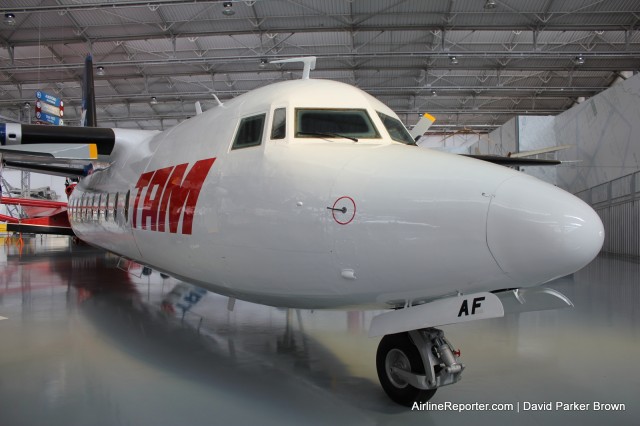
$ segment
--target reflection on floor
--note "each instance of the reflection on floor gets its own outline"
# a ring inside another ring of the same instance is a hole
[[[0,244],[0,318],[0,368],[0,425],[84,425],[346,424],[489,424],[636,424],[640,416],[640,371],[634,362],[640,358],[640,264],[635,261],[603,256],[575,276],[554,282],[551,286],[567,294],[577,306],[573,309],[535,313],[445,327],[449,339],[460,348],[467,368],[460,383],[440,389],[431,402],[513,404],[513,411],[412,411],[389,402],[379,386],[374,365],[378,339],[368,339],[366,330],[374,313],[282,310],[237,301],[233,313],[227,310],[228,299],[154,273],[145,277],[137,267],[126,272],[116,267],[118,259],[95,249],[69,244],[67,238],[39,237],[27,240],[21,254],[15,246]],[[626,411],[594,411],[594,402],[625,404]],[[590,404],[586,411],[556,410],[556,402]],[[524,410],[527,405],[552,402],[552,410],[536,411]]]

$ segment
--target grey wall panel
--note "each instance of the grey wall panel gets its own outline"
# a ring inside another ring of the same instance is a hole
[[[564,165],[558,168],[558,185],[571,192],[577,192],[640,170],[640,95],[640,74],[629,79],[566,111],[555,118],[555,130],[558,144],[574,144],[572,148],[560,153],[558,158],[562,160],[580,161],[574,166]]]
[[[602,251],[609,253],[640,257],[640,184],[640,171],[630,175],[624,176],[580,192],[576,194],[579,198],[592,205],[602,219],[606,234]]]
[[[518,134],[519,139],[518,142],[520,152],[531,151],[552,147],[559,145],[556,141],[554,126],[555,117],[551,116],[517,116]],[[555,185],[557,182],[557,167],[525,167],[520,170],[539,179]],[[539,157],[542,158],[554,159],[556,154],[551,154],[546,157]]]
[[[640,203],[637,201],[628,201],[621,204],[617,204],[601,207],[596,209],[602,220],[604,225],[606,234],[603,251],[609,253],[626,255],[640,257]]]
[[[490,133],[489,134],[489,141],[486,147],[480,147],[480,154],[499,155],[505,156],[510,152],[517,152],[517,122],[516,118],[512,118],[506,123]]]
[[[511,153],[531,151],[557,146],[555,131],[554,116],[518,116],[513,118],[506,123],[489,134],[487,146],[480,145],[479,153],[494,155],[507,155]],[[529,167],[520,167],[520,170],[539,179],[555,185],[557,181],[557,167]],[[537,158],[555,159],[555,153]]]

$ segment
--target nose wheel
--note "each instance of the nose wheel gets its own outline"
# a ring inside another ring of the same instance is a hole
[[[459,354],[454,351],[441,330],[431,328],[388,335],[384,336],[379,345],[376,358],[376,364],[378,376],[383,389],[392,400],[399,404],[410,407],[415,403],[425,402],[432,398],[438,387],[454,383],[458,381],[464,366],[456,361]]]
[[[425,390],[411,385],[409,379],[402,374],[402,372],[409,372],[419,375],[424,375],[425,371],[418,349],[411,340],[408,333],[400,333],[384,336],[379,345],[376,360],[376,364],[379,380],[384,390],[393,401],[401,405],[410,406],[415,402],[427,402],[435,393],[437,388]]]

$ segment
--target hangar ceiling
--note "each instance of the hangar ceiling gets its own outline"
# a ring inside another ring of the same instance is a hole
[[[213,93],[223,101],[268,83],[301,77],[301,64],[263,64],[271,60],[313,55],[319,58],[311,77],[343,81],[358,86],[385,102],[410,126],[417,121],[420,113],[428,112],[436,116],[436,131],[491,130],[515,115],[555,115],[640,69],[640,4],[632,0],[308,0],[202,1],[192,0],[102,1],[90,0],[17,0],[0,2],[0,110],[3,120],[26,121],[32,113],[24,104],[34,102],[34,91],[40,88],[65,99],[66,124],[75,125],[79,121],[83,57],[90,51],[105,74],[95,76],[99,121],[102,126],[153,129],[167,128],[195,114],[194,102],[200,100],[204,109],[215,107]]]

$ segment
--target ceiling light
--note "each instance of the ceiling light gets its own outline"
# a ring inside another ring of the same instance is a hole
[[[261,68],[265,68],[268,63],[267,59],[261,59],[260,62],[259,67]]]
[[[497,6],[497,2],[496,4],[495,0],[487,0],[484,6],[485,9],[495,9]]]
[[[225,16],[231,16],[235,14],[235,12],[232,8],[233,5],[232,2],[224,2],[223,5],[224,8],[222,12]]]
[[[103,66],[99,66],[98,65],[96,74],[99,76],[104,76],[105,74],[105,70]]]
[[[434,90],[432,90],[431,93],[433,97],[437,97],[437,92]]]
[[[156,97],[154,96],[152,97],[151,98],[151,102],[150,100],[151,105],[156,105],[158,102]]]
[[[583,65],[585,63],[585,59],[582,55],[578,55],[574,60],[574,63],[577,65]]]
[[[453,65],[459,64],[457,63],[459,62],[456,56],[452,56],[448,59],[450,59],[450,63]]]
[[[5,13],[4,18],[4,23],[9,26],[11,26],[15,25],[16,21],[15,20],[15,15],[12,13]]]

